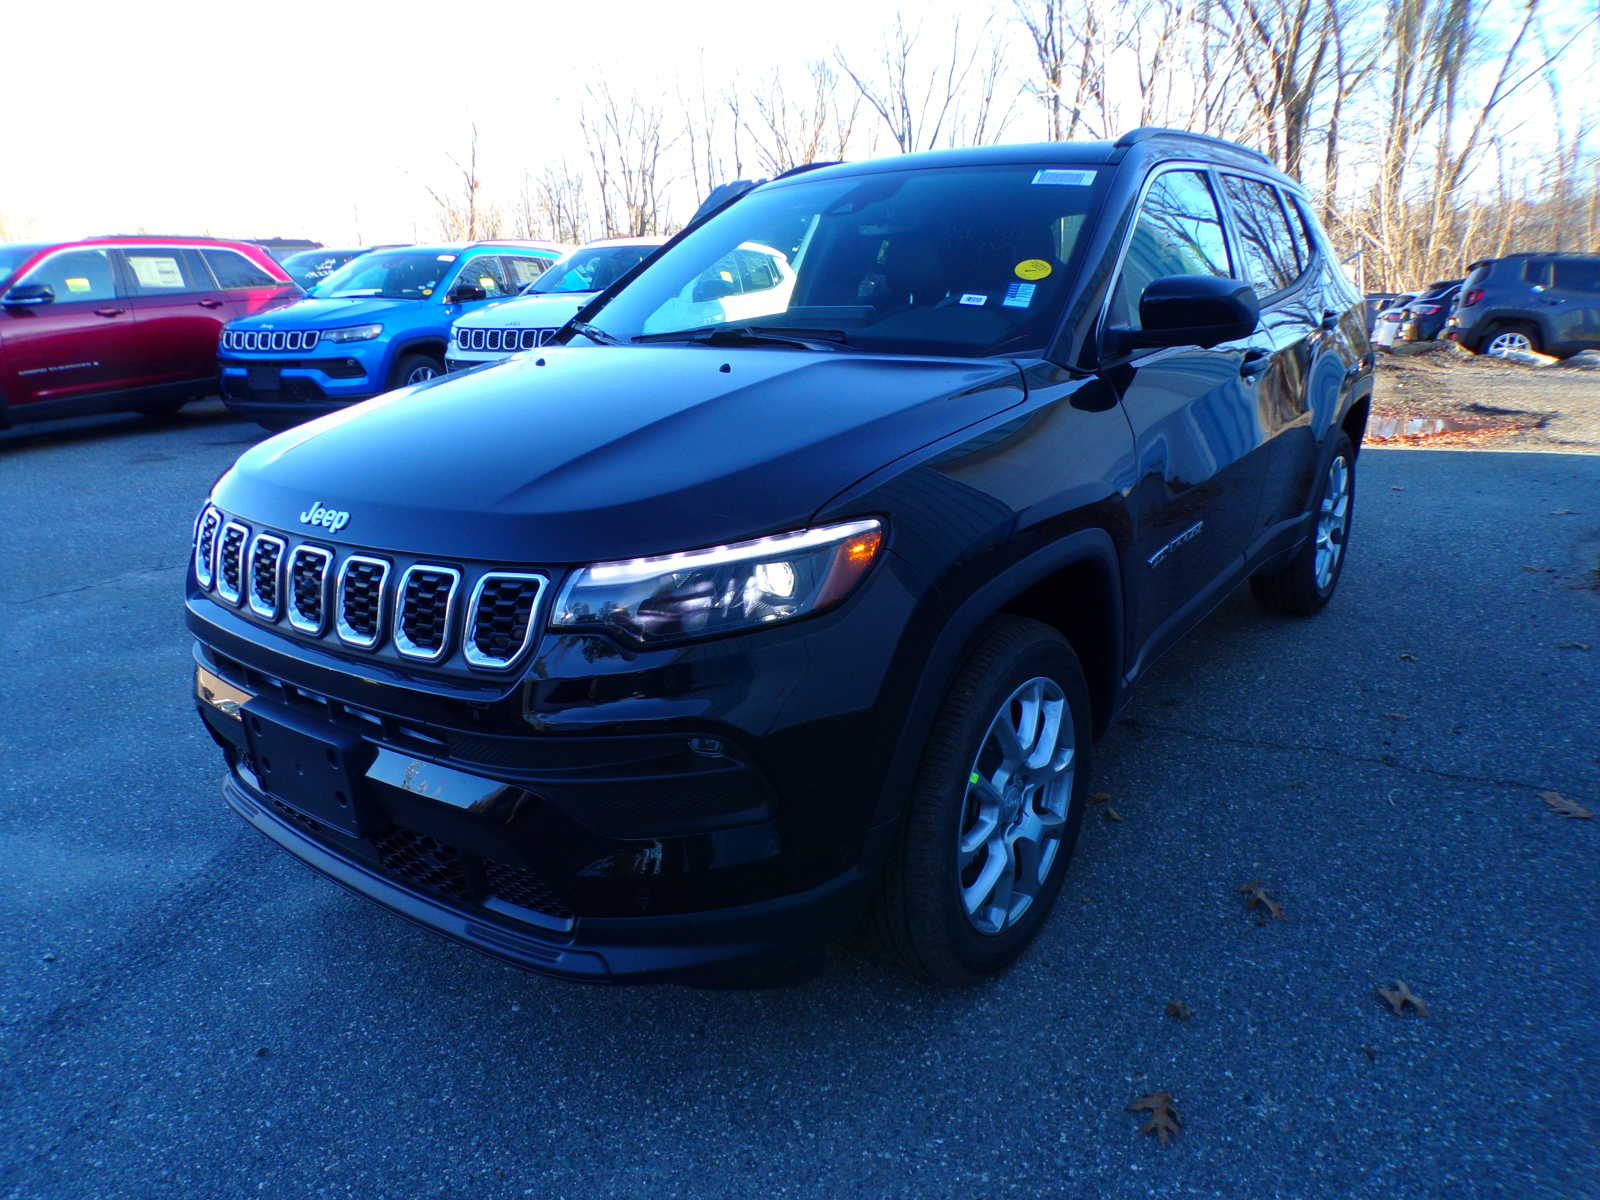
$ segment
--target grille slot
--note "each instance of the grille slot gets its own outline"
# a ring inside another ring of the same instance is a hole
[[[377,645],[381,639],[386,612],[385,587],[390,568],[387,561],[353,554],[345,560],[338,578],[335,623],[339,637],[349,644],[369,649]]]
[[[228,521],[223,527],[219,546],[216,573],[216,591],[227,603],[238,605],[242,595],[245,549],[249,534],[248,528],[242,524],[234,521]]]
[[[290,624],[299,631],[319,636],[325,627],[329,570],[333,556],[331,551],[316,546],[302,545],[293,552],[290,560],[286,607]]]
[[[194,565],[197,581],[205,588],[211,588],[215,575],[215,554],[217,534],[221,523],[221,514],[213,507],[207,506],[198,524],[194,556]]]
[[[527,868],[505,864],[493,859],[483,859],[483,867],[491,891],[500,899],[512,905],[566,920],[572,919],[575,914],[550,890],[539,876]]]
[[[250,547],[248,562],[248,603],[252,611],[269,620],[276,620],[280,610],[280,587],[282,556],[285,545],[283,540],[273,535],[263,533],[257,535]]]
[[[467,616],[464,652],[467,661],[475,666],[500,669],[510,666],[528,646],[534,633],[536,608],[546,582],[542,575],[516,573],[489,573],[482,577],[475,588]]]
[[[442,657],[448,648],[455,593],[460,581],[460,571],[447,567],[419,564],[408,568],[402,575],[398,590],[399,611],[395,624],[394,641],[400,653],[409,657],[431,661]]]

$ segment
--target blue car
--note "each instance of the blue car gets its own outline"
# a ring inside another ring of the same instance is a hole
[[[270,429],[282,429],[389,390],[442,374],[451,323],[478,306],[516,294],[571,249],[557,243],[501,241],[385,249],[360,256],[334,272],[294,304],[231,322],[222,333],[218,354],[223,398],[227,408]]]

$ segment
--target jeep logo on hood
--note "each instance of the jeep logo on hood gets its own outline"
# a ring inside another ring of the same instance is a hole
[[[326,527],[331,532],[337,533],[347,525],[350,518],[348,511],[330,509],[321,505],[320,501],[316,501],[305,511],[298,516],[302,524]]]

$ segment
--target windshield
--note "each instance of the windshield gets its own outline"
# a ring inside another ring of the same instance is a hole
[[[4,282],[25,261],[40,249],[41,245],[0,245],[0,282]]]
[[[581,249],[555,263],[546,273],[523,289],[522,295],[596,292],[605,289],[657,249],[658,245],[629,245],[602,246]]]
[[[429,250],[376,251],[355,259],[331,274],[308,293],[315,298],[373,297],[395,299],[427,300],[435,291],[458,257],[453,253]]]
[[[364,252],[360,250],[333,250],[319,249],[299,252],[282,259],[281,264],[291,277],[304,286],[316,284]]]
[[[801,179],[756,190],[689,233],[590,318],[591,325],[625,342],[642,337],[666,341],[671,333],[720,326],[826,331],[830,340],[876,351],[975,356],[1043,350],[1053,331],[1073,274],[1072,258],[1091,206],[1095,170],[1006,166],[893,171],[838,179]]]

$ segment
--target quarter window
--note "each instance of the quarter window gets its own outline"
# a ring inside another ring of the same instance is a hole
[[[1138,329],[1138,302],[1144,291],[1156,279],[1176,275],[1230,276],[1230,268],[1224,232],[1217,206],[1205,176],[1197,171],[1169,171],[1158,176],[1147,193],[1127,249],[1110,310],[1110,323],[1118,328]]]
[[[1239,239],[1239,246],[1248,281],[1262,297],[1285,290],[1300,273],[1300,264],[1291,232],[1276,188],[1256,180],[1226,174],[1223,185],[1232,206]]]
[[[224,249],[204,249],[202,254],[221,288],[230,289],[274,286],[280,282],[261,268],[236,251]]]
[[[115,276],[108,251],[100,248],[85,248],[55,254],[37,266],[19,281],[18,285],[46,285],[52,289],[58,302],[85,301],[100,301],[116,297]]]
[[[133,278],[135,296],[157,296],[208,290],[213,285],[197,250],[181,248],[159,247],[155,248],[125,248],[122,253]]]

